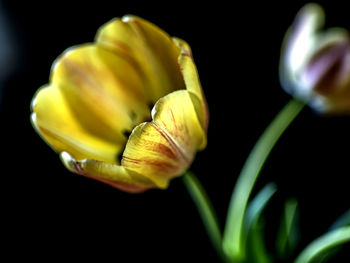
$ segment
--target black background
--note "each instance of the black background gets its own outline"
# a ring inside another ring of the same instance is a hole
[[[281,41],[296,13],[305,2],[292,1],[218,2],[164,1],[160,3],[127,1],[63,1],[41,2],[31,1],[0,1],[3,16],[7,18],[7,27],[12,35],[11,47],[15,52],[8,64],[13,71],[1,80],[1,159],[2,235],[6,243],[5,250],[14,259],[32,259],[49,262],[55,259],[80,261],[90,259],[99,262],[134,262],[139,261],[166,262],[218,262],[196,210],[180,179],[173,180],[167,191],[154,190],[138,195],[125,193],[98,182],[69,173],[63,166],[57,156],[32,129],[30,122],[30,102],[36,90],[47,82],[51,65],[55,58],[69,46],[93,41],[96,30],[112,18],[133,13],[156,24],[172,35],[185,39],[191,45],[209,107],[210,117],[207,148],[199,153],[191,169],[202,182],[213,202],[222,227],[233,186],[246,157],[261,133],[290,97],[280,87],[278,77],[278,64]],[[275,230],[285,198],[294,197],[300,201],[301,241],[298,251],[315,238],[325,232],[332,222],[349,208],[349,178],[350,116],[327,117],[315,115],[309,108],[305,108],[275,147],[262,172],[254,193],[270,181],[277,182],[278,191],[267,211],[267,247],[272,250]],[[349,10],[345,2],[323,1],[327,14],[327,26],[338,26],[350,28]],[[343,258],[350,257],[349,250],[344,249],[333,262],[349,262]]]

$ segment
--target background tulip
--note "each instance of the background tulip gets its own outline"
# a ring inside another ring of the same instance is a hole
[[[189,46],[182,40],[172,38],[156,26],[140,18],[125,15],[122,19],[115,19],[103,26],[99,31],[94,44],[86,44],[71,48],[62,54],[53,65],[49,84],[40,89],[34,97],[32,105],[32,121],[36,130],[53,149],[61,154],[61,159],[66,167],[73,172],[101,181],[128,192],[141,192],[154,187],[166,188],[173,177],[181,175],[193,161],[196,151],[205,147],[208,121],[206,104]]]
[[[321,7],[315,4],[308,4],[302,8],[285,37],[281,58],[280,67],[280,74],[282,85],[287,92],[308,103],[316,110],[320,112],[339,113],[350,113],[350,40],[348,31],[340,28],[331,28],[324,31],[320,31],[324,23],[324,13]]]

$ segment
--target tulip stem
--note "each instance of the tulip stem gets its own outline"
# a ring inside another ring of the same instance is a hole
[[[239,262],[244,260],[245,256],[245,249],[242,240],[243,222],[247,205],[251,192],[261,170],[269,154],[280,137],[286,129],[303,108],[305,104],[299,101],[293,99],[288,103],[284,107],[266,129],[257,142],[252,150],[245,163],[238,178],[230,200],[223,239],[223,249],[227,257],[229,257],[232,262]]]
[[[220,257],[222,258],[223,262],[227,262],[224,255],[222,251],[222,234],[220,230],[217,218],[213,207],[203,187],[200,182],[192,172],[186,172],[183,177],[183,181],[191,197],[197,208],[212,244]]]

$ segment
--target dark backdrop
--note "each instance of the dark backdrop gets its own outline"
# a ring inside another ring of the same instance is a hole
[[[305,2],[289,1],[267,1],[227,3],[217,1],[195,4],[188,1],[165,1],[157,4],[144,1],[140,4],[134,1],[30,1],[0,1],[1,17],[7,20],[8,54],[5,64],[11,71],[1,78],[1,171],[2,219],[2,238],[6,241],[5,249],[13,258],[32,259],[50,262],[54,259],[79,260],[95,259],[95,262],[134,262],[138,261],[171,262],[218,262],[195,208],[180,179],[173,180],[167,191],[154,190],[138,195],[125,193],[98,182],[69,173],[63,166],[58,157],[35,133],[30,124],[30,102],[36,90],[47,82],[52,61],[66,48],[76,44],[93,41],[96,30],[111,18],[129,14],[135,14],[151,21],[173,35],[184,39],[191,45],[210,110],[210,119],[207,149],[198,154],[192,168],[208,191],[223,227],[229,199],[234,183],[248,153],[266,126],[290,98],[279,86],[278,64],[281,41],[296,13]],[[300,200],[302,240],[299,250],[312,240],[323,233],[338,216],[349,208],[349,178],[350,117],[324,117],[316,115],[306,107],[278,143],[265,166],[255,189],[259,189],[270,181],[276,182],[279,190],[268,209],[267,228],[267,246],[273,250],[273,238],[284,200],[292,196]],[[350,27],[348,8],[343,2],[322,3],[326,9],[328,26]],[[339,258],[350,255],[344,248],[334,262],[346,262]]]

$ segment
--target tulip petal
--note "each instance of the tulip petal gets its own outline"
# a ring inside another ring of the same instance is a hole
[[[286,56],[287,62],[289,67],[293,73],[299,70],[306,61],[300,58],[306,58],[314,46],[315,44],[315,36],[318,30],[323,26],[325,18],[324,12],[322,8],[318,5],[312,3],[307,5],[299,12],[295,22],[286,35],[286,40],[287,40],[285,49],[287,52]]]
[[[319,96],[316,101],[316,99],[312,102],[316,105],[313,105],[316,109],[323,113],[336,114],[349,114],[350,112],[350,90],[341,90],[343,91],[330,95],[332,96],[323,97],[325,96]]]
[[[71,155],[66,152],[63,152],[59,155],[62,161],[66,168],[73,172],[102,182],[110,185],[121,190],[132,193],[138,193],[143,192],[149,189],[156,187],[152,182],[145,177],[127,169],[121,166],[98,161],[89,159],[85,159],[81,161],[76,161]]]
[[[84,128],[97,136],[102,137],[108,140],[112,143],[124,143],[126,139],[123,133],[126,131],[131,131],[135,125],[150,117],[147,102],[147,97],[144,90],[142,81],[135,69],[122,58],[109,51],[94,45],[85,45],[67,51],[61,56],[55,64],[52,71],[51,80],[60,90],[64,96],[67,103],[76,117]]]
[[[349,34],[345,29],[339,28],[331,28],[324,31],[320,31],[325,21],[325,16],[323,8],[317,4],[312,3],[304,6],[298,14],[293,24],[287,33],[283,41],[280,64],[280,77],[282,86],[287,92],[300,99],[307,102],[318,111],[329,111],[331,107],[329,100],[329,95],[323,96],[324,91],[329,92],[331,89],[334,93],[334,84],[326,84],[326,89],[320,89],[314,90],[321,78],[330,68],[331,61],[323,62],[318,63],[317,67],[313,67],[314,72],[310,72],[310,64],[327,50],[327,52],[335,45],[349,41]],[[334,59],[332,54],[327,57],[330,59]]]
[[[53,85],[39,89],[33,101],[32,108],[33,112],[32,117],[32,123],[40,135],[58,152],[67,151],[71,153],[76,159],[95,158],[109,162],[115,162],[117,153],[120,152],[123,145],[112,144],[107,141],[88,132],[80,126],[78,121],[75,117],[65,99],[61,91]]]
[[[207,131],[209,118],[209,114],[207,105],[206,101],[200,82],[196,66],[193,59],[192,52],[188,44],[184,40],[177,38],[172,39],[181,50],[180,56],[179,56],[178,60],[184,80],[186,85],[186,89],[192,93],[191,97],[193,105],[194,104],[197,115],[204,130]],[[201,149],[205,148],[206,144],[204,144],[199,148]]]
[[[125,58],[134,67],[138,69],[144,80],[145,87],[150,95],[152,103],[155,103],[158,99],[175,90],[181,89],[185,89],[184,83],[178,65],[177,61],[180,51],[169,36],[159,28],[149,22],[134,16],[126,16],[121,19],[115,19],[101,27],[96,37],[97,44],[106,48]]]
[[[143,123],[135,128],[130,136],[123,154],[122,162],[122,166],[141,174],[152,180],[159,188],[166,188],[170,179],[183,173],[188,167],[192,161],[196,152],[207,138],[198,119],[191,97],[191,92],[184,90],[179,90],[171,93],[159,100],[154,107],[152,112],[153,122]]]
[[[322,8],[316,4],[312,3],[304,6],[298,14],[292,26],[288,30],[284,38],[281,51],[281,56],[279,69],[282,86],[287,92],[299,97],[308,102],[310,96],[308,88],[298,85],[298,74],[300,73],[300,69],[304,67],[307,62],[312,50],[317,42],[315,41],[317,32],[324,24],[324,13]]]

